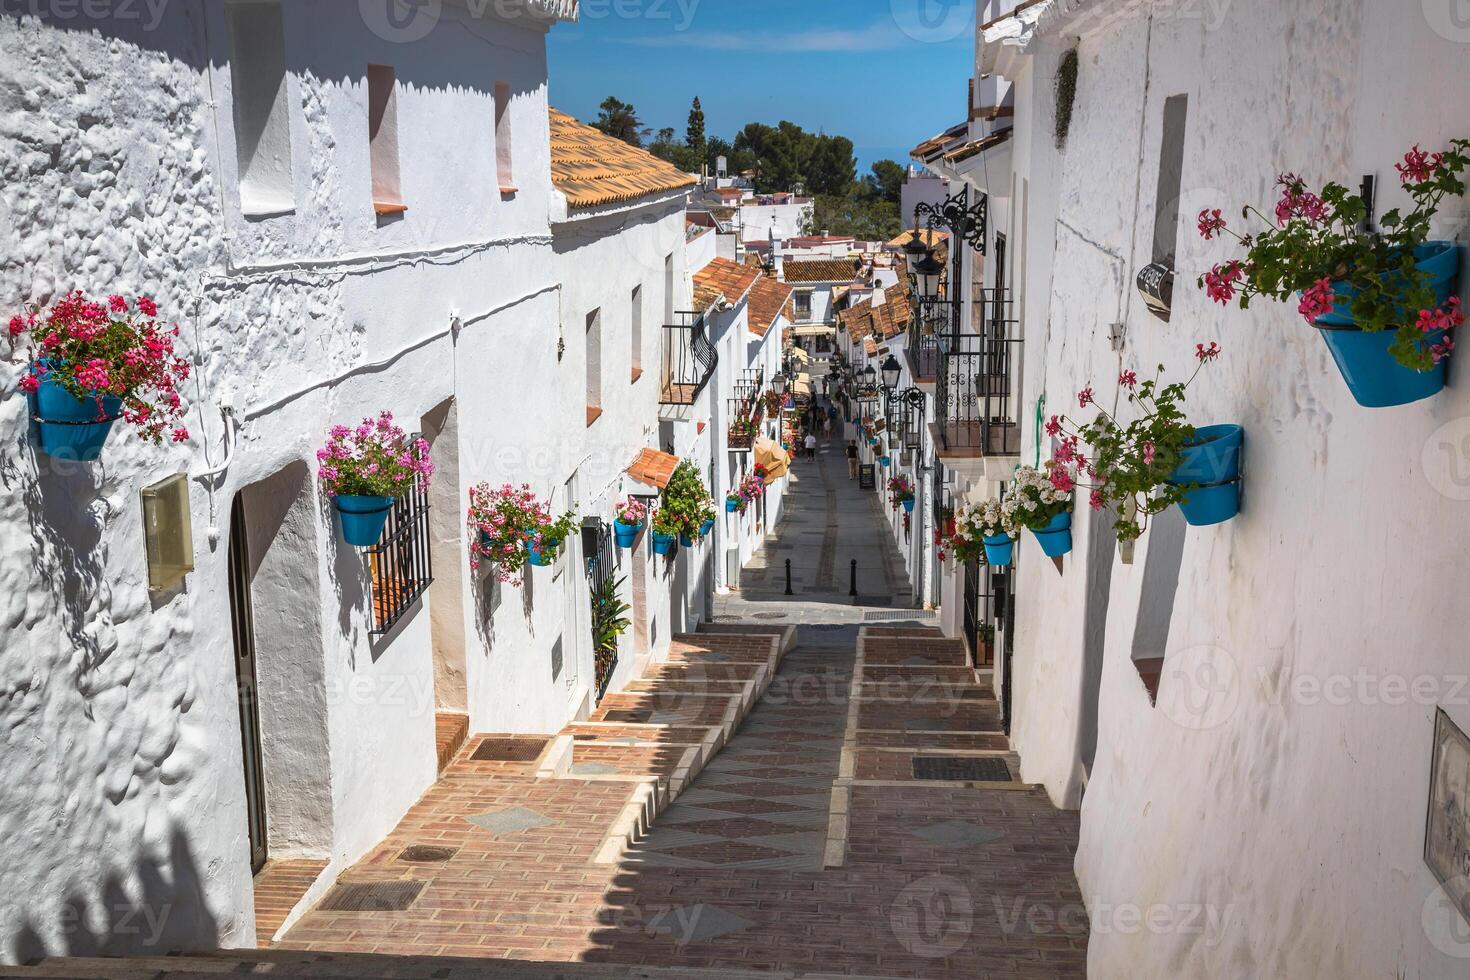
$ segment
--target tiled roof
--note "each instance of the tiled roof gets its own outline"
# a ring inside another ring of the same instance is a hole
[[[834,259],[830,260],[788,261],[783,263],[783,281],[790,283],[850,283],[859,278],[858,269],[861,263],[850,259]]]
[[[907,330],[912,314],[907,286],[900,284],[886,288],[883,295],[884,301],[875,305],[870,298],[865,298],[840,315],[840,320],[854,344],[871,338],[883,343]]]
[[[914,237],[916,233],[925,244],[932,249],[937,245],[947,241],[949,233],[936,229],[910,229],[901,234],[887,243],[891,248],[901,248],[907,245]]]
[[[571,208],[585,208],[630,201],[647,195],[672,191],[694,185],[696,178],[647,152],[601,132],[553,108],[550,112],[551,173],[554,186],[564,194]]]
[[[678,457],[649,448],[644,448],[627,469],[628,476],[636,481],[662,490],[667,486],[679,462]]]
[[[760,267],[739,264],[719,256],[693,275],[696,308],[702,312],[708,310],[722,297],[732,304],[738,304],[762,274]]]
[[[981,139],[968,142],[949,152],[943,154],[944,160],[949,163],[957,163],[970,159],[982,152],[1010,140],[1012,130],[1006,129],[994,133]]]
[[[750,291],[748,327],[750,331],[760,337],[764,337],[776,320],[784,313],[791,319],[790,303],[794,288],[762,274]]]
[[[968,132],[968,121],[957,125],[921,143],[911,151],[911,157],[922,160],[927,160],[938,156],[943,149],[954,141],[963,137]]]

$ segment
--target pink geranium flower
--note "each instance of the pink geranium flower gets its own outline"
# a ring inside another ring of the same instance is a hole
[[[1332,312],[1335,304],[1335,297],[1331,280],[1325,277],[1318,280],[1310,287],[1303,291],[1298,308],[1300,315],[1310,324],[1314,324],[1322,317]]]

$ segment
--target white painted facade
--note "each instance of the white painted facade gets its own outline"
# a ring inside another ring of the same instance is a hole
[[[912,227],[915,208],[922,204],[935,205],[942,204],[951,192],[950,181],[946,178],[934,173],[910,165],[907,169],[900,196],[900,216],[905,228]]]
[[[786,203],[761,203],[765,198],[752,198],[741,203],[738,211],[741,242],[783,240],[802,235],[810,226],[814,212],[814,202],[809,198],[798,198]]]
[[[118,424],[99,463],[62,465],[32,450],[26,401],[15,388],[24,352],[9,350],[0,424],[9,492],[0,507],[5,616],[0,621],[0,692],[4,692],[0,827],[12,845],[0,873],[0,963],[53,952],[250,946],[256,942],[229,581],[231,508],[245,509],[269,856],[330,862],[308,900],[383,837],[436,777],[435,712],[467,712],[471,731],[550,732],[590,709],[594,673],[580,541],[552,568],[529,570],[525,587],[500,586],[468,569],[463,515],[473,483],[527,482],[558,505],[609,521],[635,452],[660,443],[656,371],[666,308],[688,306],[683,193],[573,214],[550,182],[544,33],[572,4],[532,3],[548,17],[482,15],[445,3],[436,28],[414,41],[330,5],[278,5],[282,94],[266,127],[275,166],[242,183],[235,84],[273,35],[214,2],[164,7],[156,25],[123,18],[64,21],[0,13],[0,288],[10,309],[73,289],[154,296],[196,367],[188,387],[190,444],[154,449]],[[365,556],[342,543],[329,503],[316,487],[314,454],[329,428],[385,409],[429,438],[438,472],[429,496],[434,585],[386,636],[374,636]],[[178,472],[189,472],[196,569],[170,594],[148,593],[138,491]],[[368,117],[367,66],[392,66],[400,213],[375,214]],[[694,581],[647,570],[651,647],[708,613]],[[600,310],[601,416],[587,425],[587,315]],[[163,906],[172,912],[156,929],[124,927],[123,918]],[[613,686],[630,677],[638,651],[630,634]],[[633,343],[634,287],[641,289],[641,342]],[[509,171],[496,168],[500,136],[511,137]],[[220,405],[231,405],[239,435],[222,425]],[[509,108],[497,135],[496,86]]]
[[[1249,464],[1242,514],[1222,526],[1185,529],[1179,520],[1157,519],[1125,565],[1104,522],[1081,506],[1061,575],[1027,534],[1018,545],[1012,736],[1025,780],[1044,784],[1054,803],[1083,811],[1077,873],[1093,918],[1088,974],[1103,977],[1466,977],[1466,928],[1422,858],[1435,710],[1469,727],[1453,574],[1464,539],[1459,425],[1470,397],[1457,385],[1409,407],[1369,410],[1355,404],[1320,340],[1289,305],[1260,300],[1248,311],[1211,304],[1193,280],[1232,252],[1195,234],[1194,216],[1207,205],[1235,215],[1248,202],[1269,212],[1277,173],[1297,171],[1312,185],[1378,175],[1379,213],[1406,203],[1391,166],[1414,143],[1434,150],[1467,133],[1463,30],[1442,11],[1358,2],[1239,3],[1217,8],[1065,0],[1038,5],[988,31],[977,63],[1015,102],[1015,131],[1004,166],[974,167],[971,185],[991,192],[991,234],[1008,236],[1008,269],[1025,337],[1022,462],[1041,450],[1031,408],[1044,397],[1046,414],[1076,408],[1075,392],[1090,382],[1110,398],[1119,369],[1190,371],[1195,344],[1219,341],[1225,352],[1189,393],[1191,422],[1243,424]],[[1148,314],[1133,279],[1152,259],[1164,100],[1189,98],[1177,226],[1177,277],[1170,323]],[[1055,73],[1062,54],[1075,46],[1081,63],[1070,132],[1061,151],[1054,135]],[[1451,200],[1436,220],[1432,238],[1464,239],[1470,209]],[[1165,658],[1157,705],[1151,703],[1134,659]],[[1162,910],[1163,927],[1124,928],[1119,909]],[[957,631],[958,576],[945,594],[946,622]],[[1112,323],[1122,324],[1120,351],[1108,342]],[[982,2],[981,22],[1005,12]]]

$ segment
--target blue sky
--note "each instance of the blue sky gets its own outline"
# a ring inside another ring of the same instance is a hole
[[[974,0],[583,0],[580,23],[553,27],[548,40],[551,100],[555,106],[584,120],[595,119],[599,102],[611,94],[635,105],[645,124],[655,129],[672,125],[682,139],[692,97],[701,97],[709,134],[730,138],[747,122],[775,123],[786,118],[810,130],[843,135],[853,140],[861,174],[875,160],[887,157],[907,164],[907,149],[962,119],[973,54]],[[926,81],[921,94],[912,92],[908,80],[916,75]]]

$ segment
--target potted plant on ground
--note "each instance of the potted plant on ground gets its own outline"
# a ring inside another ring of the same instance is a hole
[[[683,526],[683,520],[679,515],[660,507],[654,514],[652,521],[653,554],[665,556],[670,554]]]
[[[1014,541],[1019,535],[1019,525],[1015,522],[1013,511],[1004,510],[1000,499],[993,498],[960,509],[956,517],[956,528],[953,545],[957,560],[970,561],[983,555],[987,564],[993,567],[1007,567],[1012,563]]]
[[[551,524],[550,506],[539,500],[528,485],[514,486],[508,483],[495,487],[487,483],[482,483],[471,488],[467,524],[471,533],[470,564],[476,571],[486,562],[492,567],[497,580],[510,585],[521,585],[520,573],[528,561],[527,530]]]
[[[433,471],[427,442],[421,438],[411,439],[395,424],[391,413],[384,411],[376,418],[366,418],[357,426],[335,425],[330,429],[327,444],[317,452],[319,478],[324,491],[332,500],[339,519],[344,540],[353,547],[366,548],[377,544],[395,501],[421,482],[426,486]]]
[[[59,298],[45,313],[33,306],[8,320],[9,335],[15,344],[24,336],[29,342],[29,364],[18,386],[28,397],[30,414],[37,427],[39,451],[50,456],[81,461],[97,460],[114,422],[119,418],[134,426],[142,437],[154,443],[186,441],[190,435],[181,422],[184,411],[178,387],[190,375],[189,363],[173,351],[179,328],[159,326],[156,303],[142,295],[130,302],[120,295],[110,295],[104,303],[90,301],[78,290]]]
[[[915,492],[912,480],[905,473],[889,479],[887,487],[893,508],[897,509],[901,505],[906,513],[911,513],[915,505]]]
[[[1185,383],[1163,384],[1161,364],[1155,378],[1140,382],[1134,371],[1125,371],[1118,380],[1139,417],[1125,425],[1100,408],[1094,420],[1082,426],[1065,416],[1052,416],[1044,428],[1047,435],[1059,440],[1048,472],[1054,489],[1069,494],[1075,486],[1089,491],[1089,502],[1093,510],[1112,509],[1120,542],[1133,542],[1146,530],[1149,518],[1179,503],[1187,522],[1197,527],[1226,521],[1237,514],[1243,429],[1235,424],[1197,428],[1189,424],[1182,408],[1186,393],[1205,365],[1220,355],[1218,344],[1196,345],[1196,370]],[[1077,394],[1081,407],[1096,404],[1090,385]],[[1080,451],[1080,443],[1086,443],[1092,452],[1091,459]]]
[[[1445,385],[1445,361],[1454,345],[1448,331],[1464,322],[1455,293],[1460,259],[1455,242],[1429,240],[1431,221],[1445,197],[1465,194],[1461,173],[1469,162],[1470,141],[1455,139],[1444,153],[1427,153],[1414,146],[1395,167],[1413,204],[1407,214],[1392,208],[1378,219],[1382,232],[1363,230],[1370,215],[1366,201],[1333,182],[1314,194],[1296,174],[1281,174],[1276,182],[1282,193],[1273,220],[1251,205],[1242,210],[1243,219],[1253,214],[1268,225],[1264,231],[1243,236],[1230,229],[1217,208],[1200,211],[1197,228],[1205,239],[1229,233],[1247,249],[1244,258],[1219,263],[1197,281],[1212,299],[1226,305],[1235,298],[1244,309],[1257,294],[1281,300],[1298,297],[1298,312],[1320,332],[1355,399],[1366,408],[1401,405],[1434,395]]]
[[[1007,501],[1015,501],[1013,513],[1018,524],[1031,530],[1046,556],[1056,558],[1072,551],[1071,521],[1073,508],[1073,496],[1070,487],[1076,484],[1068,465],[1049,460],[1046,472],[1024,465],[1017,469],[1007,495]],[[1070,488],[1062,491],[1062,485]]]
[[[634,547],[638,536],[647,521],[648,507],[643,501],[631,497],[618,505],[614,524],[615,542],[618,548],[628,550]]]

